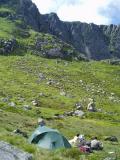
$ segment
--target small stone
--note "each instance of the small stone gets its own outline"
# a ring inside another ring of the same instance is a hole
[[[32,108],[32,107],[28,105],[25,105],[23,106],[24,110],[31,110]]]
[[[33,105],[38,107],[40,104],[40,102],[36,100],[33,100],[32,102],[32,106]]]
[[[75,111],[68,111],[70,112],[65,112],[64,115],[67,116],[73,116],[74,112]]]
[[[49,85],[52,85],[52,81],[49,81],[45,84]]]
[[[12,107],[15,107],[16,106],[14,102],[10,102],[8,105]]]
[[[63,91],[61,92],[60,93],[61,96],[66,96],[66,92]]]
[[[45,94],[41,92],[40,94],[39,92],[39,96],[42,96],[40,97],[45,96]]]
[[[6,98],[2,98],[1,101],[4,102],[8,102],[9,100],[9,98],[7,96]]]
[[[25,100],[25,98],[22,98],[20,97],[18,98],[19,102],[24,102]]]
[[[39,73],[39,75],[38,75],[41,80],[45,79],[45,77],[43,73]]]
[[[75,116],[83,117],[85,114],[84,112],[80,110],[76,110],[74,113]]]
[[[83,83],[83,80],[78,81],[81,83]]]

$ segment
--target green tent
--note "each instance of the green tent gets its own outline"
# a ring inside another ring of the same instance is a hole
[[[40,127],[42,126],[39,127],[34,131],[29,140],[31,144],[32,143],[37,144],[39,147],[49,149],[53,150],[51,149],[64,148],[71,148],[71,146],[68,141],[64,136],[59,133],[59,131],[49,128],[45,126]]]

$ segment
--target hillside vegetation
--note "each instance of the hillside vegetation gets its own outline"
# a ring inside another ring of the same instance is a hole
[[[27,132],[29,136],[36,127],[37,123],[37,118],[43,117],[47,120],[47,125],[53,128],[57,128],[59,130],[69,139],[73,137],[77,132],[84,134],[88,139],[96,135],[103,141],[105,136],[115,135],[120,139],[119,131],[120,127],[120,104],[119,81],[120,80],[119,73],[120,71],[119,66],[114,66],[107,64],[103,62],[74,62],[51,60],[38,57],[28,54],[22,56],[0,56],[0,63],[0,108],[1,108],[0,113],[1,114],[0,119],[1,123],[0,124],[0,139],[8,141],[13,144],[25,149],[30,152],[34,152],[36,154],[41,154],[41,151],[44,154],[43,159],[45,159],[46,153],[51,155],[51,160],[54,157],[58,157],[58,153],[54,152],[52,154],[46,151],[42,151],[35,150],[34,146],[30,146],[26,140],[19,136],[11,135],[12,131],[18,128],[26,132]],[[75,108],[75,103],[81,102],[84,107],[85,114],[85,118],[73,117],[67,117],[59,119],[54,118],[54,114],[62,114],[66,111],[69,111]],[[106,157],[108,151],[115,151],[119,149],[119,146],[104,142],[105,148],[103,152],[98,152],[92,156],[100,156]],[[101,109],[103,111],[99,112],[89,113],[86,109],[88,100],[91,97],[96,100],[96,107]],[[39,101],[39,106],[37,107],[33,106],[32,103],[33,99]],[[73,157],[69,157],[75,160],[79,153],[76,153],[76,151],[70,151],[73,152]],[[25,107],[27,104],[31,108],[27,110]],[[53,80],[53,83],[49,84],[49,80]],[[59,94],[64,91],[66,95]],[[12,101],[15,105],[10,106]],[[59,150],[60,157],[63,156]],[[68,156],[63,158],[69,159]],[[69,151],[63,151],[67,154],[66,152],[71,152]],[[38,159],[39,155],[35,157]],[[119,154],[118,150],[116,154]]]
[[[12,21],[5,16],[7,12],[14,12],[0,7],[0,12],[3,12],[2,17],[0,17],[0,139],[8,142],[24,150],[33,154],[35,160],[49,160],[61,160],[104,160],[108,157],[112,157],[117,160],[120,160],[120,144],[115,144],[103,140],[107,136],[116,136],[120,142],[120,65],[112,65],[108,63],[110,61],[86,61],[86,59],[83,55],[79,56],[75,49],[70,45],[49,34],[40,33],[36,32],[26,25],[23,20],[17,19]],[[46,121],[48,126],[57,129],[70,140],[77,133],[84,134],[87,139],[96,136],[104,143],[104,150],[92,153],[89,155],[82,154],[79,150],[75,148],[67,150],[63,149],[52,151],[44,150],[28,143],[28,140],[19,135],[14,134],[13,131],[18,128],[27,133],[29,137],[37,126],[37,119],[42,116]],[[84,116],[80,117],[76,116],[63,116],[65,113],[75,109],[75,103],[81,103],[83,107]],[[87,112],[87,106],[89,102],[89,98],[94,98],[97,110],[97,112]],[[59,56],[55,54],[51,56],[51,49],[59,51]],[[13,43],[12,48],[7,48],[5,44],[10,42]],[[38,106],[33,105],[33,101],[38,101]],[[109,152],[113,152],[113,155],[110,155]],[[10,40],[12,39],[16,39],[12,42]]]

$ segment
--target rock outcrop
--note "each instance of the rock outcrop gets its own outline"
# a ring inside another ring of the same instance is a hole
[[[17,47],[17,43],[16,39],[10,39],[8,40],[0,39],[0,54],[4,54],[5,55],[11,53],[13,51],[15,51],[13,50]]]
[[[45,21],[44,26],[50,26],[48,27],[40,27],[40,31],[47,32],[57,36],[58,37],[63,40],[70,44],[71,44],[80,52],[85,54],[89,59],[93,59],[98,60],[105,59],[109,58],[116,57],[120,58],[120,26],[110,25],[110,26],[90,24],[78,22],[66,22],[60,21],[56,14],[50,13],[52,14],[47,15],[43,15]]]
[[[82,54],[78,53],[78,51],[70,45],[66,43],[63,41],[62,41],[54,36],[49,37],[49,36],[45,35],[47,36],[42,37],[38,36],[38,38],[36,35],[36,40],[34,46],[35,46],[34,49],[36,50],[35,54],[40,55],[44,57],[51,58],[58,58],[70,60],[76,59],[79,60],[86,60],[85,56]]]
[[[0,160],[32,160],[32,155],[28,153],[22,151],[11,145],[5,142],[1,141],[0,142]]]

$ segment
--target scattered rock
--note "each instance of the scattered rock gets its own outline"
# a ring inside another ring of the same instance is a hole
[[[17,47],[17,43],[16,39],[4,40],[2,40],[4,39],[0,40],[0,54],[3,54],[10,53]]]
[[[8,143],[1,141],[0,142],[0,160],[32,160],[33,158],[34,157],[30,154],[19,149]]]
[[[31,110],[32,108],[32,107],[28,105],[25,105],[23,106],[24,110]]]
[[[50,85],[54,84],[53,83],[53,82],[54,81],[50,80],[45,84]]]
[[[118,142],[118,140],[116,136],[109,136],[104,139],[105,141]]]
[[[45,94],[41,92],[40,94],[39,92],[39,96],[43,97],[44,95],[45,97]]]
[[[95,111],[100,112],[102,112],[102,110],[103,109],[99,108]]]
[[[40,102],[37,100],[33,100],[32,102],[32,106],[33,105],[37,107],[41,106],[40,105]]]
[[[53,85],[59,83],[55,80],[49,79],[49,81],[45,84],[49,85]]]
[[[58,114],[54,114],[53,118],[58,119],[62,119],[66,117],[66,115]]]
[[[76,110],[74,113],[74,115],[80,117],[82,117],[86,114],[84,112],[80,110]]]
[[[62,91],[60,93],[61,96],[66,96],[66,92]]]
[[[10,102],[8,105],[11,107],[15,107],[16,105],[14,102]]]
[[[9,98],[7,96],[6,98],[2,98],[1,101],[4,102],[8,102],[9,100]]]
[[[25,100],[26,99],[22,97],[18,97],[19,102],[24,102]]]
[[[46,78],[44,74],[43,73],[39,73],[39,75],[38,75],[40,80],[44,80]]]
[[[83,83],[83,80],[78,81],[81,83]]]
[[[60,120],[61,119],[65,118],[65,116],[63,115],[59,115]]]
[[[70,112],[65,112],[64,115],[67,116],[73,116],[74,112],[75,111],[68,111]]]

